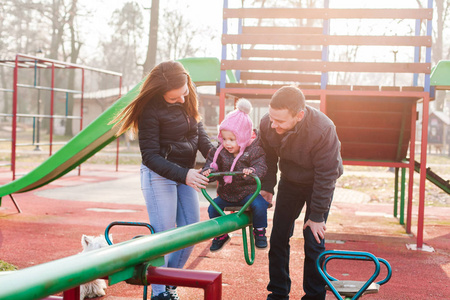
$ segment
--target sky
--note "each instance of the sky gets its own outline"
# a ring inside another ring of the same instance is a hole
[[[193,23],[199,26],[209,26],[217,35],[220,38],[222,31],[222,14],[223,0],[191,0],[187,1],[175,0],[160,0],[160,14],[166,6],[171,9],[177,9],[184,13]],[[95,12],[95,24],[85,24],[85,36],[87,40],[85,51],[88,53],[95,53],[99,39],[103,36],[111,35],[111,30],[108,25],[108,23],[114,10],[122,7],[127,0],[82,0],[81,3]],[[142,8],[144,19],[144,23],[146,34],[141,41],[147,46],[150,14],[151,0],[135,0]],[[208,52],[205,56],[211,56],[220,57],[221,51],[220,39],[216,39],[215,42],[208,45]]]
[[[192,23],[198,26],[208,26],[218,37],[213,41],[201,41],[207,44],[207,52],[201,56],[210,56],[221,57],[221,49],[220,38],[222,31],[222,22],[223,0],[191,0],[187,1],[179,0],[160,0],[160,13],[166,7],[173,9],[177,9],[184,13],[190,19]],[[85,36],[87,40],[84,51],[87,53],[95,53],[99,39],[103,36],[107,36],[111,34],[111,30],[108,25],[108,23],[114,10],[122,7],[127,0],[81,0],[81,3],[95,12],[95,24],[85,24]],[[371,0],[329,0],[330,7],[354,8],[362,8],[366,7],[375,8],[418,8],[417,0],[379,0],[375,1]],[[150,14],[151,0],[134,0],[142,6],[143,14],[145,19],[144,24],[146,33],[142,41],[146,48]],[[229,0],[229,7],[240,5],[241,0]],[[428,0],[421,0],[421,2],[426,8]],[[247,3],[251,2],[247,0]]]

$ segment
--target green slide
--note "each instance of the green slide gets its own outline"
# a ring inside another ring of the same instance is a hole
[[[450,194],[450,181],[444,179],[435,173],[428,167],[427,169],[426,167],[426,179],[433,183],[435,185],[439,188],[446,192],[448,194]],[[420,169],[421,165],[419,162],[415,161],[415,171],[420,174]]]
[[[115,116],[119,112],[136,97],[143,81],[118,100],[89,125],[70,140],[66,145],[56,152],[40,165],[26,175],[0,187],[0,205],[1,203],[1,197],[15,193],[19,193],[29,191],[45,185],[69,172],[85,161],[111,142],[116,139],[115,135],[117,129],[108,124]]]

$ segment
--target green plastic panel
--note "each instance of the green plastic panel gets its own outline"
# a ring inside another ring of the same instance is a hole
[[[434,67],[430,76],[430,85],[433,86],[449,86],[450,88],[450,61],[444,61],[442,60]]]
[[[198,85],[213,85],[220,82],[220,71],[221,73],[220,63],[219,59],[214,57],[196,57],[192,58],[187,58],[179,59],[178,61],[183,64],[183,65],[188,72],[194,82]],[[227,70],[227,82],[236,83],[235,77],[231,70]]]

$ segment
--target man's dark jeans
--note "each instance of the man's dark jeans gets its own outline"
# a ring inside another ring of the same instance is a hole
[[[304,186],[285,180],[281,179],[278,185],[278,189],[276,201],[272,232],[270,239],[269,264],[269,271],[270,281],[267,288],[269,292],[272,292],[267,299],[289,299],[289,295],[291,286],[291,281],[289,275],[289,263],[290,249],[289,240],[293,233],[295,221],[298,218],[303,207],[306,202],[307,210],[306,208],[305,222],[308,220],[310,212],[310,205],[313,186]],[[303,279],[303,288],[306,294],[301,299],[325,299],[325,282],[316,269],[316,258],[325,250],[324,241],[323,239],[319,245],[315,239],[309,226],[303,232],[305,257]],[[325,216],[325,222],[328,215],[328,211]]]

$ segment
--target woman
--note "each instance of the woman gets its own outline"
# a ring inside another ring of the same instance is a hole
[[[198,193],[208,182],[207,178],[194,169],[196,154],[198,149],[205,158],[212,146],[200,120],[197,97],[194,86],[189,75],[180,62],[166,61],[154,67],[144,83],[139,94],[116,118],[120,127],[116,135],[120,135],[130,128],[134,133],[138,132],[142,160],[141,171],[141,186],[146,203],[150,221],[156,232],[162,231],[194,223],[199,221],[199,214]],[[165,266],[182,269],[194,247],[189,247],[165,256]],[[152,285],[153,300],[166,299],[179,299],[174,286]]]

